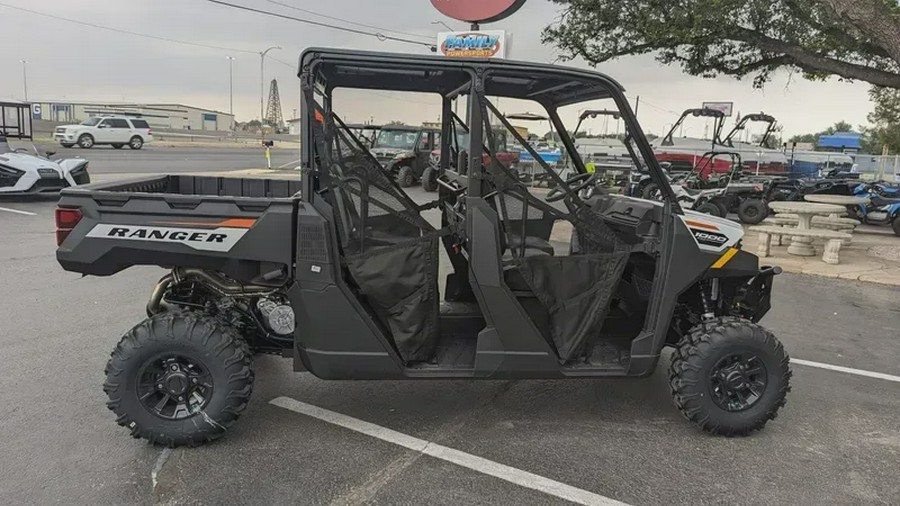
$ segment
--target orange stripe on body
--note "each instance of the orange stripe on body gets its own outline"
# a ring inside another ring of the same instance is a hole
[[[687,225],[692,227],[701,228],[713,231],[719,231],[719,228],[713,225],[702,222],[695,221],[691,220],[683,220]]]
[[[251,228],[255,223],[257,219],[247,218],[232,218],[217,222],[201,222],[179,221],[172,221],[152,222],[156,225],[175,225],[192,226],[215,227],[242,228]]]

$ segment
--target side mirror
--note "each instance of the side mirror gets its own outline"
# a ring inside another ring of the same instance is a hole
[[[98,128],[102,129],[107,128],[108,128],[108,125],[106,124],[102,124],[98,125]]]

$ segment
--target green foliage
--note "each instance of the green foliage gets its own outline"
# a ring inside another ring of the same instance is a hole
[[[900,90],[876,87],[870,90],[870,97],[875,106],[874,111],[868,115],[868,121],[873,125],[863,129],[864,136],[863,151],[875,154],[881,154],[883,146],[886,146],[891,154],[900,153]]]
[[[897,1],[881,0],[552,0],[565,6],[560,22],[545,28],[543,40],[559,47],[565,60],[578,57],[593,65],[628,55],[652,54],[663,64],[678,64],[689,75],[712,77],[723,74],[740,78],[752,76],[754,85],[761,86],[769,80],[773,70],[783,67],[799,71],[808,79],[820,80],[832,75],[865,81],[878,85],[900,88],[899,42],[891,34],[900,33]]]

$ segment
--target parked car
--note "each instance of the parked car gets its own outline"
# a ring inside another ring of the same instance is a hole
[[[146,144],[153,141],[152,130],[145,119],[121,116],[96,116],[76,125],[66,125],[57,127],[54,132],[54,137],[64,148],[69,148],[77,144],[80,148],[89,149],[96,145],[110,145],[118,150],[126,145],[135,150],[140,149]]]
[[[31,143],[33,139],[31,123],[31,105],[24,102],[0,102],[0,197],[57,193],[64,188],[74,187],[90,183],[88,169],[89,161],[80,158],[50,159],[56,152],[48,151],[42,153]],[[29,147],[11,147],[6,139],[13,139]]]

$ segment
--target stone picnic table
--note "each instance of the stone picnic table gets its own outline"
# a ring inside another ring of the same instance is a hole
[[[818,216],[843,215],[846,211],[845,206],[841,205],[807,202],[776,201],[769,204],[770,209],[776,213],[789,213],[798,215],[798,229],[808,230],[812,229],[811,222],[813,216]],[[816,252],[812,245],[813,237],[808,237],[792,236],[790,245],[787,250],[788,253],[799,256],[815,256]]]
[[[810,195],[806,195],[804,198],[807,202],[847,206],[867,205],[870,203],[870,199],[866,197],[849,196],[841,195],[823,195],[814,194]],[[832,216],[833,219],[839,216],[837,215]]]

